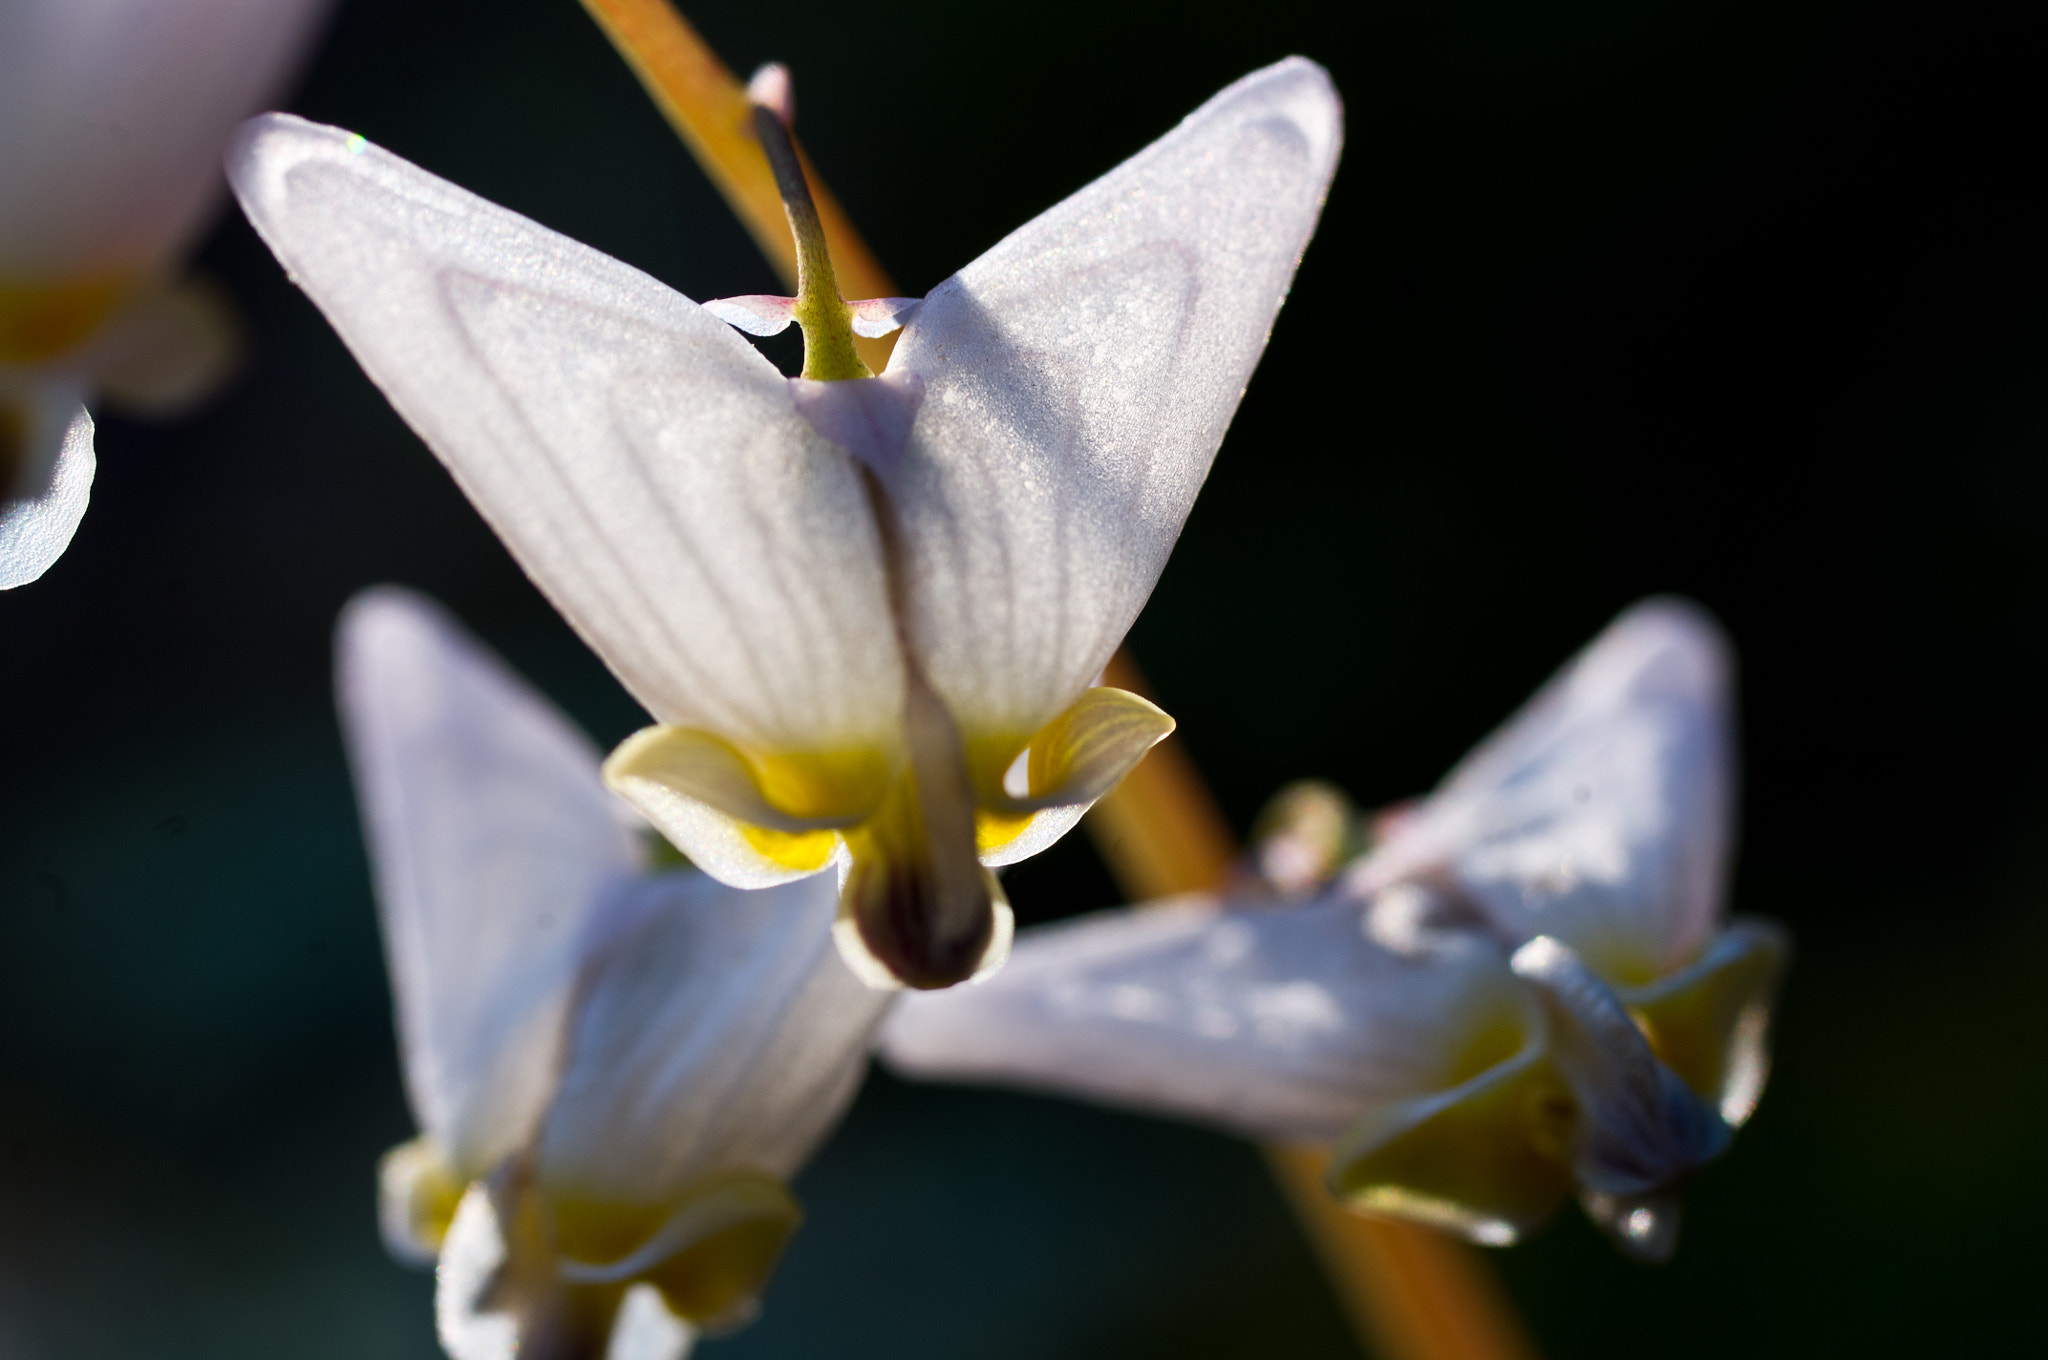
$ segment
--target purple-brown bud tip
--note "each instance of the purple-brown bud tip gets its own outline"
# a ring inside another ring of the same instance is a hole
[[[786,127],[793,126],[795,111],[793,85],[788,68],[780,63],[767,63],[760,67],[749,80],[747,87],[748,98],[753,105],[767,109]]]

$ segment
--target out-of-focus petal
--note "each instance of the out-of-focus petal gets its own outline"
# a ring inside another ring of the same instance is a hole
[[[166,417],[181,414],[208,398],[235,372],[244,352],[243,324],[227,299],[215,288],[201,281],[188,279],[148,289],[115,316],[70,364],[90,376],[98,393],[115,406],[137,414]]]
[[[343,131],[274,114],[248,123],[230,154],[230,176],[253,224],[339,331],[367,372],[441,459],[542,589],[656,717],[775,752],[887,747],[901,718],[903,671],[885,591],[877,529],[854,463],[819,437],[793,407],[786,379],[722,321],[642,273],[465,192]]]
[[[929,294],[903,333],[887,371],[921,375],[927,388],[894,490],[907,558],[912,646],[967,734],[1036,732],[1099,673],[1153,588],[1257,361],[1319,212],[1340,145],[1340,106],[1324,70],[1297,57],[1248,76],[1224,90],[1155,144],[1020,229]]]
[[[684,871],[641,882],[612,908],[640,921],[595,963],[586,977],[569,1056],[539,1147],[539,1172],[551,1194],[600,1202],[661,1203],[718,1172],[749,1171],[787,1178],[839,1118],[864,1072],[870,1033],[893,998],[865,987],[843,964],[830,936],[839,898],[833,879],[821,876],[751,892],[728,888],[705,875]]]
[[[552,706],[471,639],[441,609],[416,594],[388,587],[359,594],[345,610],[337,630],[337,690],[378,892],[408,1087],[416,1116],[463,1179],[474,1178],[529,1137],[552,1091],[568,1006],[592,910],[608,885],[637,868],[638,848],[598,775],[598,752]]]
[[[0,387],[0,456],[0,472],[12,473],[13,487],[0,486],[0,589],[14,588],[38,580],[67,548],[86,510],[96,467],[92,419],[80,403],[77,383],[52,381],[24,385],[12,392]]]
[[[1330,1156],[1328,1179],[1332,1194],[1353,1208],[1428,1223],[1488,1245],[1509,1245],[1543,1222],[1569,1198],[1573,1184],[1567,1144],[1573,1114],[1567,1089],[1545,1058],[1540,1027],[1521,1051],[1451,1088],[1375,1104],[1339,1141]]]
[[[1397,953],[1367,937],[1358,902],[1332,897],[1284,911],[1228,911],[1205,899],[1095,916],[1021,933],[1006,968],[971,986],[905,997],[883,1028],[882,1053],[892,1067],[912,1077],[1014,1084],[1209,1121],[1252,1135],[1294,1141],[1329,1141],[1345,1131],[1372,1102],[1452,1086],[1499,1052],[1513,1053],[1526,1024],[1526,1002],[1497,952],[1480,940],[1450,936],[1412,954]]]
[[[379,1162],[379,1227],[387,1252],[405,1264],[426,1267],[434,1265],[468,1184],[454,1172],[432,1137],[423,1135],[390,1149]]]
[[[1733,662],[1726,640],[1702,610],[1680,601],[1657,598],[1627,610],[1499,730],[1476,748],[1354,873],[1355,888],[1366,893],[1407,878],[1448,880],[1512,942],[1545,933],[1564,941],[1614,982],[1644,982],[1685,964],[1703,947],[1722,909],[1735,791],[1731,697]]]
[[[697,1331],[665,1306],[659,1289],[650,1284],[640,1283],[628,1287],[620,1303],[605,1360],[681,1360],[691,1352]]]
[[[1619,998],[1644,1031],[1657,1055],[1703,1100],[1716,1107],[1729,1127],[1739,1127],[1752,1113],[1768,1079],[1770,1064],[1770,1029],[1776,993],[1791,954],[1790,934],[1776,923],[1755,918],[1738,918],[1719,934],[1695,963],[1644,987],[1616,989]]]
[[[235,124],[277,93],[325,11],[328,0],[11,0],[0,8],[0,279],[86,276],[141,277],[190,240],[217,198],[221,152]]]
[[[1726,1148],[1731,1129],[1661,1061],[1613,991],[1566,946],[1548,936],[1538,936],[1518,949],[1510,962],[1516,975],[1530,984],[1547,1020],[1550,1059],[1570,1088],[1579,1112],[1572,1136],[1572,1164],[1579,1183],[1587,1189],[1625,1197],[1666,1189],[1692,1173]]]

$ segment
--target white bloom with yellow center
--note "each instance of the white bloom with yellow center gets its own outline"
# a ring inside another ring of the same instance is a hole
[[[943,995],[909,997],[884,1028],[884,1054],[895,1068],[922,1077],[1006,1081],[1209,1120],[1264,1139],[1332,1145],[1331,1191],[1358,1208],[1435,1222],[1490,1244],[1513,1241],[1577,1189],[1586,1208],[1631,1253],[1661,1259],[1675,1246],[1678,1189],[1751,1113],[1765,1081],[1769,1014],[1789,943],[1770,922],[1721,917],[1734,801],[1730,656],[1716,627],[1691,605],[1653,600],[1630,610],[1478,749],[1329,891],[1292,904],[1195,898],[1149,910],[1108,913],[1026,934],[1002,975]]]
[[[892,997],[861,984],[830,943],[837,898],[829,879],[805,879],[755,893],[733,889],[690,869],[646,873],[630,813],[602,785],[597,750],[554,710],[422,598],[386,587],[352,601],[338,630],[338,690],[380,902],[409,1096],[423,1134],[387,1155],[381,1173],[384,1237],[401,1259],[439,1262],[438,1312],[444,1345],[457,1360],[567,1360],[608,1354],[657,1360],[682,1354],[697,1330],[745,1320],[800,1212],[784,1184],[841,1116],[863,1074],[871,1033]]]
[[[347,133],[275,114],[251,123],[230,158],[230,178],[257,229],[542,588],[660,724],[627,741],[607,764],[608,780],[695,862],[728,884],[756,888],[837,868],[843,879],[840,945],[870,980],[941,987],[1001,961],[1009,915],[989,869],[1037,852],[1071,827],[1173,724],[1146,701],[1094,683],[1155,584],[1260,354],[1318,215],[1340,145],[1340,106],[1322,68],[1294,58],[1233,84],[1148,149],[1013,234],[921,300],[842,301],[785,131],[763,103],[757,130],[779,168],[804,267],[798,298],[696,303],[629,267],[453,187]],[[786,379],[726,322],[769,331],[793,318],[806,327],[806,376]],[[881,334],[908,320],[885,373],[870,377],[852,353],[852,329]]]
[[[233,356],[233,328],[219,302],[169,272],[219,197],[221,152],[236,122],[272,96],[327,4],[327,0],[11,0],[0,8],[0,589],[32,582],[63,552],[84,513],[94,472],[93,427],[84,402],[97,391],[131,408],[168,412],[189,403],[221,378]]]

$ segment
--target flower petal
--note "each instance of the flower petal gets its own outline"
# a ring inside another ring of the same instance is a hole
[[[1727,1124],[1660,1061],[1618,997],[1565,944],[1540,935],[1517,950],[1510,963],[1517,976],[1530,983],[1548,1022],[1550,1058],[1570,1088],[1580,1111],[1572,1149],[1573,1170],[1587,1190],[1626,1197],[1667,1189],[1725,1149],[1731,1133]]]
[[[409,1266],[432,1267],[441,1251],[455,1213],[466,1190],[466,1182],[456,1175],[432,1137],[423,1135],[389,1150],[379,1161],[379,1227],[386,1249],[394,1258]]]
[[[95,390],[119,408],[146,415],[173,416],[186,412],[213,394],[232,376],[243,356],[244,338],[241,320],[225,294],[201,281],[187,279],[147,288],[117,313],[69,364],[92,377]]]
[[[0,487],[0,590],[35,582],[64,553],[85,513],[96,468],[92,418],[80,403],[77,384],[46,382],[33,385],[17,399],[0,389],[0,456],[0,472],[13,471],[13,487]]]
[[[1739,918],[1713,940],[1697,962],[1646,987],[1616,989],[1618,997],[1645,1031],[1655,1052],[1702,1100],[1714,1105],[1730,1128],[1738,1128],[1751,1115],[1767,1081],[1770,1064],[1769,1033],[1776,993],[1791,952],[1790,934],[1777,924],[1756,918]]]
[[[1355,873],[1357,889],[1370,892],[1404,879],[1443,879],[1455,884],[1511,943],[1545,932],[1569,944],[1605,975],[1619,982],[1644,982],[1696,956],[1721,912],[1734,802],[1731,699],[1732,657],[1719,629],[1696,606],[1657,598],[1627,610],[1500,729],[1474,750]]]
[[[924,394],[922,381],[913,373],[894,373],[881,378],[862,378],[822,381],[799,377],[788,380],[792,402],[819,435],[875,472],[887,484],[895,481],[907,441]]]
[[[1014,1084],[1209,1121],[1255,1136],[1318,1142],[1338,1137],[1372,1103],[1446,1088],[1520,1045],[1529,1018],[1521,991],[1492,947],[1471,937],[1448,939],[1441,947],[1403,956],[1368,939],[1357,901],[1329,897],[1291,909],[1228,911],[1206,899],[1098,915],[1022,933],[1005,968],[970,987],[905,996],[884,1027],[881,1053],[905,1076]]]
[[[12,0],[0,8],[0,231],[0,278],[142,274],[187,242],[217,200],[221,152],[235,124],[277,92],[328,7],[327,0]]]
[[[1260,355],[1322,203],[1340,144],[1340,106],[1323,69],[1297,57],[1253,74],[1224,90],[1153,146],[1021,228],[932,292],[903,333],[887,371],[921,375],[927,390],[894,491],[906,550],[913,648],[966,731],[1037,731],[1099,673],[1154,586]]]
[[[748,334],[765,337],[779,334],[795,322],[795,298],[767,295],[744,295],[707,301],[701,305],[711,315]]]
[[[772,751],[887,746],[901,716],[902,665],[885,591],[877,529],[854,463],[817,436],[792,406],[786,379],[722,321],[645,275],[452,186],[340,130],[276,114],[249,123],[230,155],[231,177],[253,223],[556,605],[657,718]]]
[[[697,1330],[667,1309],[659,1290],[651,1284],[639,1283],[627,1289],[618,1307],[605,1360],[681,1360],[692,1352]]]
[[[1029,751],[1027,797],[1004,799],[999,805],[1018,811],[1034,811],[1048,807],[1091,804],[1114,788],[1152,747],[1174,731],[1174,719],[1149,701],[1127,691],[1103,686],[1089,689],[1033,738]]]
[[[826,810],[833,815],[800,817],[774,804],[762,787],[759,772],[725,741],[691,728],[651,727],[630,736],[604,763],[605,782],[645,817],[699,867],[726,884],[741,888],[764,888],[846,864],[846,849],[836,830],[863,820],[872,810],[889,771],[881,761],[868,762],[870,778],[820,761],[776,760],[773,767],[793,775],[778,782],[798,786],[813,811]]]
[[[889,297],[851,301],[847,305],[853,319],[852,323],[855,334],[869,338],[879,338],[892,333],[909,323],[922,303],[923,299]]]
[[[708,1176],[741,1169],[788,1177],[837,1121],[863,1074],[870,1033],[892,998],[863,986],[841,963],[829,931],[839,903],[834,880],[820,876],[751,893],[729,888],[704,875],[685,871],[642,882],[616,910],[638,914],[642,924],[592,964],[559,1092],[539,1146],[539,1174],[551,1197],[661,1204]]]
[[[553,1088],[569,1000],[590,915],[608,885],[637,868],[638,846],[598,776],[598,754],[587,738],[425,598],[388,586],[359,594],[345,610],[337,630],[337,690],[378,893],[409,1092],[416,1115],[463,1181],[481,1174],[529,1136]]]
[[[1540,1029],[1524,1050],[1450,1089],[1377,1105],[1347,1132],[1331,1154],[1328,1180],[1332,1194],[1355,1209],[1423,1222],[1495,1247],[1513,1243],[1553,1214],[1572,1192],[1572,1176],[1564,1145],[1571,1118],[1570,1096],[1544,1055]]]

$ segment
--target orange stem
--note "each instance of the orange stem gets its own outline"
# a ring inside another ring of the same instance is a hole
[[[1268,1161],[1325,1263],[1340,1299],[1370,1350],[1387,1360],[1536,1360],[1536,1355],[1489,1266],[1474,1249],[1429,1228],[1349,1214],[1330,1197],[1322,1183],[1323,1153],[1270,1147]],[[790,288],[796,287],[796,248],[768,161],[751,131],[751,109],[744,88],[667,0],[582,0]],[[1180,741],[1169,737],[1091,811],[1086,822],[1121,889],[1134,901],[1214,888],[1224,882],[1237,855],[1234,835]],[[841,287],[854,298],[900,295],[806,158],[804,164]],[[1108,683],[1143,695],[1144,680],[1126,653],[1119,652],[1107,670]],[[896,337],[858,340],[865,363],[882,372]]]
[[[667,0],[581,0],[741,221],[788,289],[797,287],[796,247],[770,167],[753,133],[751,108],[744,86]],[[799,145],[798,149],[829,244],[839,285],[851,300],[899,294]],[[879,339],[855,338],[863,360],[878,374],[885,368],[896,338],[892,335]]]

